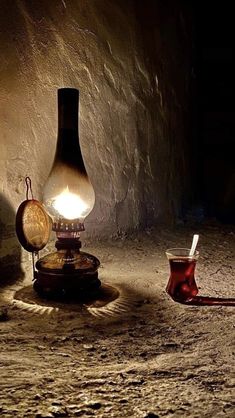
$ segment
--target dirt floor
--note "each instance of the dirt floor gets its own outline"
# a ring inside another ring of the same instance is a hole
[[[155,229],[128,238],[124,236],[108,241],[88,245],[83,249],[97,256],[101,260],[100,277],[103,283],[108,283],[120,292],[119,297],[105,306],[87,308],[80,306],[68,306],[40,303],[32,292],[30,272],[24,282],[1,288],[0,336],[0,416],[4,418],[13,417],[47,418],[54,417],[139,417],[143,418],[166,417],[235,417],[235,363],[234,359],[235,307],[190,307],[173,302],[165,292],[169,274],[169,265],[164,253],[168,247],[190,247],[193,232],[201,233],[198,248],[201,255],[197,265],[196,276],[201,294],[220,296],[235,296],[235,230],[231,227],[220,227],[216,223],[198,228],[180,226],[173,230]]]

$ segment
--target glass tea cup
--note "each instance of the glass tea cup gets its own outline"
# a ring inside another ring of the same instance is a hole
[[[165,291],[171,296],[174,301],[185,304],[194,305],[207,305],[212,306],[212,305],[235,306],[235,298],[224,298],[216,297],[198,296],[198,289],[195,278],[195,270],[197,261],[199,257],[199,251],[195,251],[194,255],[190,255],[190,249],[186,248],[171,248],[166,251],[166,255],[169,261],[170,267],[170,277]]]
[[[171,248],[166,251],[166,255],[169,261],[170,267],[170,276],[166,290],[169,295],[175,300],[179,302],[182,302],[191,298],[197,295],[198,291],[194,275],[196,264],[199,257],[199,251],[195,251],[194,255],[190,257],[190,249],[186,248]]]

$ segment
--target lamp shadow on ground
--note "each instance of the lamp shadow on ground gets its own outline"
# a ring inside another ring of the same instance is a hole
[[[24,278],[24,273],[21,267],[21,248],[16,236],[15,229],[15,213],[12,207],[8,201],[6,197],[0,194],[0,289],[5,287],[16,283]]]
[[[66,320],[67,316],[80,322],[87,321],[90,319],[95,329],[95,324],[99,324],[111,322],[112,323],[117,322],[119,327],[136,324],[134,323],[146,318],[154,318],[155,321],[161,323],[164,321],[164,300],[160,299],[158,295],[153,295],[153,298],[148,298],[138,290],[138,291],[127,285],[122,283],[115,283],[106,279],[95,296],[88,300],[84,301],[68,300],[64,301],[53,299],[47,299],[39,296],[35,291],[32,286],[25,287],[15,292],[12,303],[13,307],[37,316],[45,316],[57,314],[60,318]]]
[[[150,358],[155,358],[157,354],[181,350],[178,344],[168,344],[169,337],[168,330],[172,322],[170,322],[168,301],[158,293],[151,298],[147,298],[141,291],[137,291],[127,284],[110,282],[106,280],[102,285],[101,296],[88,303],[64,303],[43,299],[33,290],[33,286],[28,286],[16,291],[9,309],[10,316],[24,319],[27,323],[27,327],[39,330],[36,332],[51,335],[62,335],[69,341],[70,336],[79,335],[83,342],[91,342],[95,344],[103,344],[107,339],[122,361],[129,358],[131,351],[133,359],[145,360],[145,354]],[[72,344],[77,344],[71,336]]]

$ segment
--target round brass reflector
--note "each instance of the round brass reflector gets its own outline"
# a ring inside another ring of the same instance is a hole
[[[45,211],[42,205],[39,201],[33,199],[23,201],[19,207],[16,216],[16,233],[19,241],[22,246],[26,250],[30,252],[37,252],[44,248],[48,241],[51,230],[52,224],[50,218]]]

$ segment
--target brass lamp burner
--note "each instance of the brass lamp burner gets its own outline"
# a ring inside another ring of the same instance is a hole
[[[67,219],[60,218],[60,219],[54,222],[53,223],[52,230],[56,232],[57,233],[66,233],[71,232],[69,233],[74,233],[74,237],[76,237],[77,232],[79,237],[79,232],[85,231],[84,223],[80,222],[79,219],[71,221],[65,220]]]

